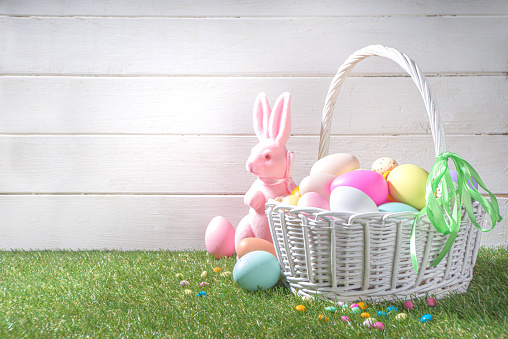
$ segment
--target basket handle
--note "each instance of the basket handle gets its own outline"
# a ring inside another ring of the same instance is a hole
[[[323,110],[319,145],[318,160],[329,154],[330,131],[333,112],[339,91],[345,79],[356,64],[362,60],[370,56],[381,56],[393,60],[407,72],[411,77],[419,90],[424,101],[425,107],[429,118],[435,149],[436,155],[442,155],[446,150],[446,143],[444,129],[440,118],[436,101],[427,80],[415,62],[407,56],[394,49],[379,45],[370,45],[359,50],[352,54],[342,65],[333,79],[328,91]]]

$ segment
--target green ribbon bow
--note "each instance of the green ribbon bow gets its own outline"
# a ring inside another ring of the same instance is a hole
[[[418,269],[416,250],[415,230],[421,218],[426,214],[429,220],[439,233],[449,236],[438,257],[430,265],[437,266],[452,247],[460,228],[463,205],[473,225],[484,232],[492,230],[498,222],[502,220],[497,199],[486,187],[478,174],[469,163],[455,153],[447,152],[436,156],[436,160],[429,173],[426,188],[425,206],[419,213],[413,222],[410,240],[411,259],[416,273]],[[489,229],[483,229],[476,221],[473,211],[471,198],[479,202],[491,219],[493,226]],[[450,159],[454,162],[457,173],[457,189],[455,187],[448,169],[448,163]],[[490,201],[484,197],[473,187],[468,182],[472,177],[489,195]],[[442,195],[438,199],[434,194],[440,185]]]

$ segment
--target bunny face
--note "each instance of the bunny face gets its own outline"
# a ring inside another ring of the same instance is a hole
[[[271,140],[266,140],[261,142],[252,149],[251,154],[247,161],[246,166],[247,170],[258,177],[265,178],[278,178],[276,179],[284,178],[287,170],[287,149],[283,144],[282,146]]]

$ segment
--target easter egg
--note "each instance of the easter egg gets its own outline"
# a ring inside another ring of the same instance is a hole
[[[408,300],[404,302],[404,308],[408,310],[409,311],[413,310],[414,306],[412,302],[409,300]]]
[[[235,245],[234,240],[235,234],[235,230],[229,221],[225,218],[221,216],[217,216],[211,220],[206,230],[205,237],[205,243],[207,251],[214,257],[218,259],[222,257],[230,257],[235,251]]]
[[[387,157],[383,157],[374,161],[373,165],[372,166],[372,171],[379,173],[381,175],[393,169],[398,166],[398,164],[393,158]]]
[[[291,195],[299,197],[301,196],[300,192],[299,187],[296,187],[291,193]]]
[[[373,326],[373,327],[378,329],[382,331],[384,330],[384,324],[380,322],[375,322]]]
[[[425,202],[426,184],[428,176],[428,172],[418,166],[410,164],[404,164],[396,167],[388,174],[387,181],[389,190],[389,194],[395,201],[407,204],[419,210],[425,206]]]
[[[272,254],[272,255],[276,256],[274,245],[270,242],[261,238],[257,238],[249,237],[250,238],[245,238],[240,241],[237,246],[236,250],[238,258],[242,257],[248,253],[255,251],[265,251]]]
[[[302,195],[298,202],[297,207],[308,207],[319,208],[327,210],[331,209],[328,200],[326,199],[318,193],[314,192],[309,192]]]
[[[420,319],[421,322],[424,323],[429,321],[432,320],[432,315],[428,314],[424,314],[426,315],[423,315]]]
[[[353,213],[374,212],[378,212],[378,209],[374,201],[366,194],[360,190],[352,187],[346,186],[339,186],[334,189],[331,193],[330,198],[330,210],[334,212],[346,212]]]
[[[428,299],[427,297],[427,301],[426,299],[428,305],[431,307],[433,307],[437,305],[437,303],[436,299],[435,299],[431,297],[429,297]]]
[[[341,175],[334,179],[331,185],[332,192],[336,187],[343,186],[347,186],[357,188],[366,194],[374,201],[376,205],[381,205],[386,201],[388,194],[388,185],[384,178],[379,174],[372,171],[365,170],[361,171],[352,171]]]
[[[294,308],[298,311],[301,312],[305,312],[307,308],[303,305],[298,305]]]
[[[318,160],[311,168],[310,175],[318,173],[324,173],[333,175],[338,176],[343,174],[360,168],[360,164],[358,159],[354,156],[350,154],[344,153],[336,153],[324,157]]]
[[[329,306],[325,308],[325,311],[332,313],[335,313],[337,311],[336,307],[332,306]]]
[[[258,289],[265,290],[274,286],[279,279],[281,271],[279,263],[276,257],[270,253],[265,251],[253,251],[242,256],[236,263],[233,270],[233,279],[242,288],[249,291],[257,291]]]
[[[400,313],[396,315],[396,319],[399,320],[405,320],[407,318],[407,314],[405,313]]]
[[[382,317],[382,316],[384,317],[388,317],[388,314],[386,312],[382,311],[378,311],[377,314],[377,316]]]
[[[284,197],[281,203],[285,205],[296,206],[300,197],[295,195],[289,195],[285,197]]]
[[[418,210],[413,207],[403,203],[395,202],[389,202],[378,206],[379,211],[382,212],[396,213],[401,212],[418,212]]]
[[[322,173],[317,173],[306,177],[301,181],[300,186],[300,191],[301,195],[310,192],[314,192],[318,193],[329,201],[330,192],[330,188],[331,184],[336,177],[336,176],[330,174]]]
[[[479,187],[479,186],[476,180],[472,177],[468,179],[468,183],[470,188],[475,188],[477,191]],[[457,175],[457,171],[455,170],[449,170],[452,180],[454,183],[458,183]]]

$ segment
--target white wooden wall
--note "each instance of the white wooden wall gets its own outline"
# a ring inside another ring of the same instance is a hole
[[[235,225],[248,210],[242,203],[243,195],[255,178],[245,170],[244,163],[256,141],[252,127],[252,106],[257,93],[265,90],[272,103],[284,90],[292,93],[292,135],[288,147],[297,154],[292,177],[298,182],[305,176],[316,159],[321,112],[329,82],[342,62],[354,51],[369,44],[385,44],[411,56],[428,77],[439,104],[447,136],[448,150],[462,155],[479,171],[485,182],[499,198],[504,221],[482,239],[484,247],[508,243],[508,2],[503,0],[482,1],[302,0],[283,1],[261,0],[244,2],[193,0],[184,1],[56,0],[1,0],[0,5],[0,248],[143,249],[204,249],[204,233],[209,220],[216,215],[226,216]],[[392,156],[402,163],[414,163],[429,170],[435,156],[422,100],[410,79],[392,61],[371,57],[359,64],[346,82],[339,97],[332,129],[331,151],[356,154],[365,168],[380,156]]]

